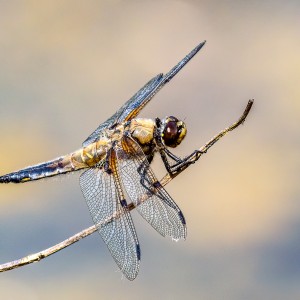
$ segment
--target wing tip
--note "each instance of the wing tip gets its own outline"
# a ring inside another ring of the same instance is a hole
[[[196,49],[199,48],[199,50],[205,45],[207,41],[205,40],[203,41],[196,46]]]
[[[199,44],[190,52],[181,60],[180,60],[178,64],[173,67],[164,77],[164,84],[170,81],[185,65],[199,52],[206,43],[206,40],[205,40]]]
[[[204,41],[198,44],[186,57],[187,60],[186,63],[192,58],[203,48],[206,43],[206,40],[204,40]]]

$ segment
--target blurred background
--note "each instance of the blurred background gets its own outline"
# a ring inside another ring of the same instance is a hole
[[[141,246],[142,258],[139,276],[132,283],[123,278],[99,236],[95,234],[40,262],[1,274],[0,299],[133,299],[300,299],[300,188],[299,184],[300,150],[300,5],[299,1],[117,1],[0,1],[0,174],[6,173],[68,153],[81,147],[81,143],[99,124],[110,116],[147,81],[160,72],[167,72],[199,42],[207,40],[205,47],[153,100],[139,116],[152,118],[173,115],[185,120],[188,127],[188,135],[182,145],[174,151],[178,155],[184,155],[201,146],[214,135],[239,117],[250,98],[255,98],[255,104],[245,124],[219,142],[195,164],[166,187],[184,213],[188,228],[188,240],[176,243],[160,236],[134,211],[133,216]],[[0,185],[0,262],[4,263],[47,248],[93,224],[90,217],[75,174],[64,178],[46,180],[22,185]],[[153,167],[160,178],[166,172],[158,156]]]

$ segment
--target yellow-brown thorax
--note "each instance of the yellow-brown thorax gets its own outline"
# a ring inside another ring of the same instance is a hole
[[[130,134],[139,144],[146,153],[147,151],[147,145],[151,144],[154,139],[155,121],[150,119],[138,118],[126,123],[121,123],[112,129],[107,129],[102,132],[100,136],[99,140],[64,157],[63,162],[64,167],[68,169],[76,170],[93,166],[100,163],[105,160],[107,151],[110,149],[115,142],[119,145],[124,133],[124,131],[128,130]]]

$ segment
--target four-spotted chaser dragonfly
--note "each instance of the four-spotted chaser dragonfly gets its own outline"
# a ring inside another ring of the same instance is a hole
[[[142,109],[162,87],[174,77],[203,46],[205,41],[196,47],[172,69],[165,75],[159,74],[152,79],[130,99],[111,117],[99,126],[83,143],[83,147],[72,153],[47,162],[25,168],[21,170],[0,176],[0,183],[22,183],[79,170],[84,170],[80,177],[80,185],[94,223],[120,269],[129,280],[135,279],[138,273],[141,254],[139,242],[129,210],[131,203],[137,206],[137,210],[151,225],[158,232],[163,236],[169,236],[176,240],[186,238],[186,224],[184,216],[180,209],[156,178],[150,166],[155,153],[159,153],[169,174],[174,176],[189,164],[188,157],[181,159],[170,152],[167,147],[173,148],[179,145],[187,133],[186,124],[172,116],[161,119],[154,119],[135,118]],[[149,199],[141,204],[137,203],[143,194],[147,194]],[[119,217],[113,218],[102,226],[104,221],[114,215]]]

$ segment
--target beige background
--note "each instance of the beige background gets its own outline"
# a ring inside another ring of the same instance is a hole
[[[161,237],[135,213],[133,215],[142,248],[141,272],[134,282],[124,281],[97,233],[37,264],[1,274],[0,299],[84,299],[159,299],[299,299],[300,295],[300,190],[299,186],[300,144],[299,124],[300,110],[300,5],[298,1],[58,1],[47,1],[0,1],[0,173],[5,173],[70,152],[80,147],[83,140],[146,82],[159,72],[166,72],[203,39],[207,40],[206,46],[155,98],[142,112],[143,117],[174,115],[186,120],[189,136],[175,153],[182,155],[190,152],[237,118],[250,98],[255,98],[255,105],[246,123],[219,143],[195,165],[171,183],[167,189],[184,212],[188,226],[188,241],[175,243]],[[21,185],[0,185],[0,259],[3,263],[46,248],[92,224],[78,184],[78,175]],[[154,168],[158,175],[164,174],[163,166],[157,157]]]

